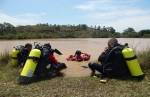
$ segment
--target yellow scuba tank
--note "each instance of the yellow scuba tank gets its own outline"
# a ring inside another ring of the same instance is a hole
[[[41,51],[38,49],[35,49],[31,50],[31,51],[29,55],[28,59],[27,59],[23,69],[20,75],[22,77],[29,77],[29,78],[33,76],[35,70],[38,63],[38,59],[39,59],[41,55]]]
[[[124,48],[122,51],[123,56],[125,60],[129,70],[132,76],[135,77],[143,76],[144,74],[141,69],[140,65],[134,52],[132,48]]]
[[[20,52],[21,51],[15,48],[10,52],[11,62],[11,64],[14,66],[18,66],[19,65],[18,62],[19,64],[18,59],[18,55]]]

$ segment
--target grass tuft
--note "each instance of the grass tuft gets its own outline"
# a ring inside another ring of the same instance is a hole
[[[6,51],[5,52],[0,54],[0,66],[5,64],[6,66],[8,64],[10,60],[9,53],[10,52]]]
[[[138,54],[138,58],[140,62],[141,66],[143,69],[143,70],[148,71],[150,70],[150,49],[147,49],[147,50],[139,52]]]

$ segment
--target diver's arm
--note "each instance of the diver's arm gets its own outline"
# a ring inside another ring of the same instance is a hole
[[[100,55],[98,59],[99,62],[103,62],[105,60],[106,56],[110,50],[107,46],[105,49]]]
[[[59,55],[63,55],[58,49],[54,49],[54,52]]]

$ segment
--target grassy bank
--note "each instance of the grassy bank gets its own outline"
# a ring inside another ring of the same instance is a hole
[[[113,79],[109,80],[107,84],[100,83],[99,79],[97,78],[86,77],[80,78],[67,78],[59,77],[34,83],[24,86],[18,85],[16,82],[18,70],[10,65],[9,60],[8,53],[0,56],[0,97],[149,97],[150,95],[150,91],[149,93],[150,87],[150,50],[149,50],[141,52],[137,54],[144,72],[146,73],[146,78],[142,81],[138,81],[130,79],[131,80],[125,80]]]
[[[139,52],[138,54],[138,58],[141,64],[142,68],[146,71],[150,71],[150,49],[148,49],[142,52]]]

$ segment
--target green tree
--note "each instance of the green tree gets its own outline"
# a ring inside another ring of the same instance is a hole
[[[133,38],[138,37],[138,35],[136,31],[135,32],[134,28],[128,28],[124,30],[122,34],[122,37],[126,37]]]
[[[126,29],[123,31],[125,33],[130,32],[128,33],[132,32],[130,33],[135,32],[137,31],[133,30],[135,29],[130,27]]]
[[[107,31],[113,34],[117,31],[112,27],[107,27]]]
[[[140,37],[150,37],[150,30],[148,29],[144,30],[139,31],[139,33],[138,33]]]

